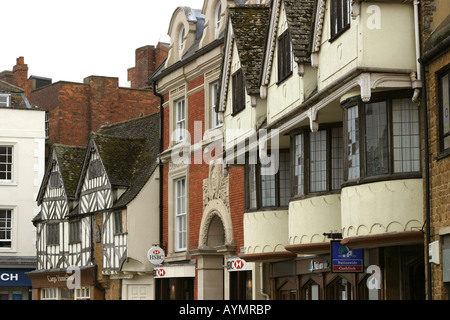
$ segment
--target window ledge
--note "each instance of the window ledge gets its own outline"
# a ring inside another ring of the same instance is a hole
[[[371,177],[360,178],[355,180],[349,181],[344,182],[341,186],[341,188],[347,187],[350,186],[359,185],[378,182],[393,180],[414,179],[418,179],[422,178],[422,176],[421,172],[413,172],[411,173],[402,173],[387,175],[383,175]]]
[[[450,156],[450,149],[447,149],[442,151],[435,157],[436,162],[437,161],[441,160]]]

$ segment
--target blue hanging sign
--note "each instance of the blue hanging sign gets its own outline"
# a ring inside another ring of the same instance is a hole
[[[347,273],[363,272],[363,249],[350,249],[340,244],[340,241],[331,241],[331,250],[332,272]]]

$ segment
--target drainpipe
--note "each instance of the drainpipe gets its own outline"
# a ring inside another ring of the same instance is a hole
[[[159,199],[160,205],[159,203],[160,217],[160,246],[164,249],[163,240],[163,167],[161,159],[159,159]],[[156,81],[152,81],[152,90],[154,95],[160,98],[160,153],[164,152],[163,151],[164,145],[164,109],[163,111],[164,98],[156,89]]]
[[[270,296],[266,293],[264,292],[263,271],[263,262],[260,262],[259,267],[260,265],[260,293],[262,296],[266,298],[266,300],[270,300]]]
[[[420,102],[419,96],[421,91],[420,86],[421,88],[421,81],[422,75],[421,66],[419,61],[420,55],[420,41],[419,18],[419,8],[420,0],[414,0],[413,4],[414,8],[414,21],[415,43],[416,65],[416,76],[411,75],[412,84],[414,89],[414,93],[412,99],[413,102],[418,105]]]

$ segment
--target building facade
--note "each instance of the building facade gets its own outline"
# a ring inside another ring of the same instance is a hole
[[[229,73],[222,85],[219,110],[223,115],[225,129],[256,124],[260,126],[246,137],[250,152],[264,129],[267,133],[267,144],[273,155],[269,163],[260,157],[256,163],[246,162],[246,212],[244,218],[244,253],[239,256],[247,262],[262,262],[267,269],[266,282],[270,282],[270,299],[424,299],[424,251],[423,184],[421,168],[420,143],[421,126],[419,109],[421,88],[420,69],[417,62],[419,24],[417,3],[351,1],[304,1],[284,0],[271,2],[270,20],[259,73],[259,88],[251,89],[251,75],[245,67],[248,49],[239,44],[239,34],[235,26],[226,36],[237,44],[225,52],[224,74]],[[335,260],[331,246],[336,240],[341,247],[338,252],[358,256],[358,267],[334,267]],[[245,95],[239,92],[239,68],[245,77]],[[226,149],[233,148],[233,141],[225,140]],[[279,170],[271,171],[270,162]],[[239,99],[248,102],[239,107]]]
[[[449,291],[448,258],[449,226],[448,219],[450,210],[449,199],[450,164],[449,159],[450,142],[449,133],[449,84],[448,79],[450,59],[449,47],[450,5],[444,1],[422,1],[421,6],[421,13],[422,41],[420,62],[421,66],[421,76],[424,84],[422,98],[424,136],[422,141],[423,145],[423,151],[424,199],[424,215],[427,222],[425,251],[428,259],[426,267],[426,280],[427,300],[449,300]]]
[[[35,198],[44,173],[45,159],[44,155],[45,145],[45,111],[32,108],[26,97],[23,89],[6,82],[0,80],[0,300],[32,300],[31,282],[25,273],[36,268],[36,254],[35,250],[36,232],[30,222],[39,211]]]
[[[57,145],[53,147],[51,156],[39,194],[38,201],[42,209],[33,222],[37,230],[37,269],[27,274],[32,281],[35,300],[93,300],[154,299],[153,267],[147,257],[147,252],[154,244],[159,242],[159,191],[157,161],[159,150],[159,136],[153,133],[159,131],[159,113],[151,115],[101,127],[99,131],[92,134],[86,147],[80,147]]]

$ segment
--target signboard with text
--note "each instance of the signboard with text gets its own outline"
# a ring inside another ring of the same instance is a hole
[[[350,249],[340,244],[340,241],[331,241],[331,250],[332,272],[346,273],[362,272],[364,271],[363,260],[363,249]]]

